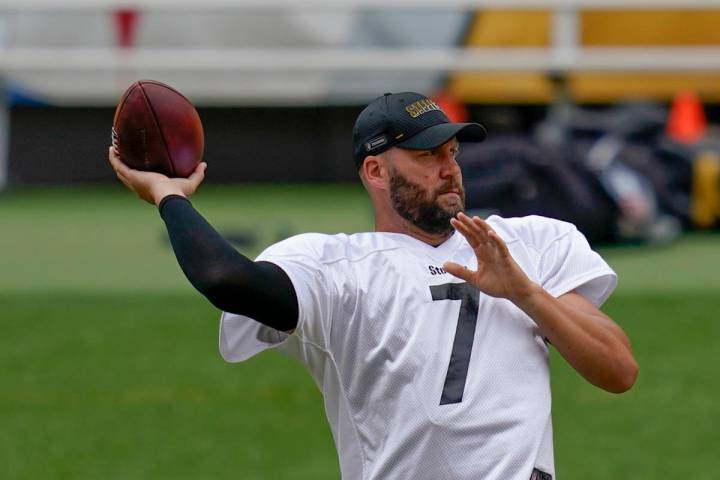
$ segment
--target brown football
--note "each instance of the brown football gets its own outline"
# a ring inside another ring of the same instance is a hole
[[[189,100],[176,90],[166,84],[152,80],[141,80],[132,84],[124,93],[115,111],[112,133],[112,142],[124,163],[134,169],[157,172],[172,177],[187,177],[191,174],[202,159],[204,147],[204,133],[199,115]]]

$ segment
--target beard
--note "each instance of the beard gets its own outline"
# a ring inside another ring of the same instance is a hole
[[[461,184],[453,179],[449,180],[435,191],[431,192],[420,185],[409,180],[394,169],[390,183],[390,195],[393,208],[400,216],[426,233],[446,235],[454,230],[449,221],[464,209],[465,201],[465,193]],[[460,203],[454,202],[446,206],[441,205],[439,201],[440,195],[454,189],[459,192]]]

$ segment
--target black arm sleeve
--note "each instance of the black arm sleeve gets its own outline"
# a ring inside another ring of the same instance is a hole
[[[166,225],[171,244],[178,262],[189,282],[216,307],[227,312],[248,316],[266,325],[282,331],[290,331],[296,327],[298,315],[297,294],[287,274],[277,265],[267,262],[253,262],[238,252],[197,212],[186,198],[175,195],[164,197],[159,206],[160,214]]]

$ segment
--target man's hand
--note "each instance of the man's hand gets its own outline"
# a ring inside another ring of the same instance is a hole
[[[478,217],[471,218],[461,213],[450,222],[468,241],[477,256],[479,270],[473,271],[452,262],[446,262],[443,267],[447,272],[464,280],[488,295],[509,299],[535,322],[544,338],[548,339],[568,362],[574,368],[590,382],[608,391],[618,393],[628,390],[635,382],[638,372],[628,339],[620,327],[582,296],[574,291],[555,298],[529,279],[510,255],[507,246],[488,224]]]
[[[471,218],[460,212],[456,218],[451,219],[452,226],[465,237],[476,254],[478,265],[478,271],[473,271],[454,262],[447,262],[442,266],[447,272],[466,281],[484,293],[494,297],[505,298],[517,303],[534,293],[540,287],[530,280],[511,256],[505,243],[487,223],[478,217]]]
[[[109,161],[117,176],[124,184],[140,198],[152,204],[158,205],[164,197],[175,194],[188,197],[195,192],[203,180],[207,164],[202,161],[189,178],[170,178],[162,174],[135,170],[122,163],[116,150],[111,146],[109,150]]]

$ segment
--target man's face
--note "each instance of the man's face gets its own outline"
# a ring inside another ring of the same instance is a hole
[[[433,150],[413,150],[395,149],[392,153],[392,162],[390,182],[390,196],[393,208],[400,216],[427,233],[444,235],[454,231],[449,220],[464,209],[465,197],[460,170],[455,158],[458,152],[458,142],[454,139]]]

